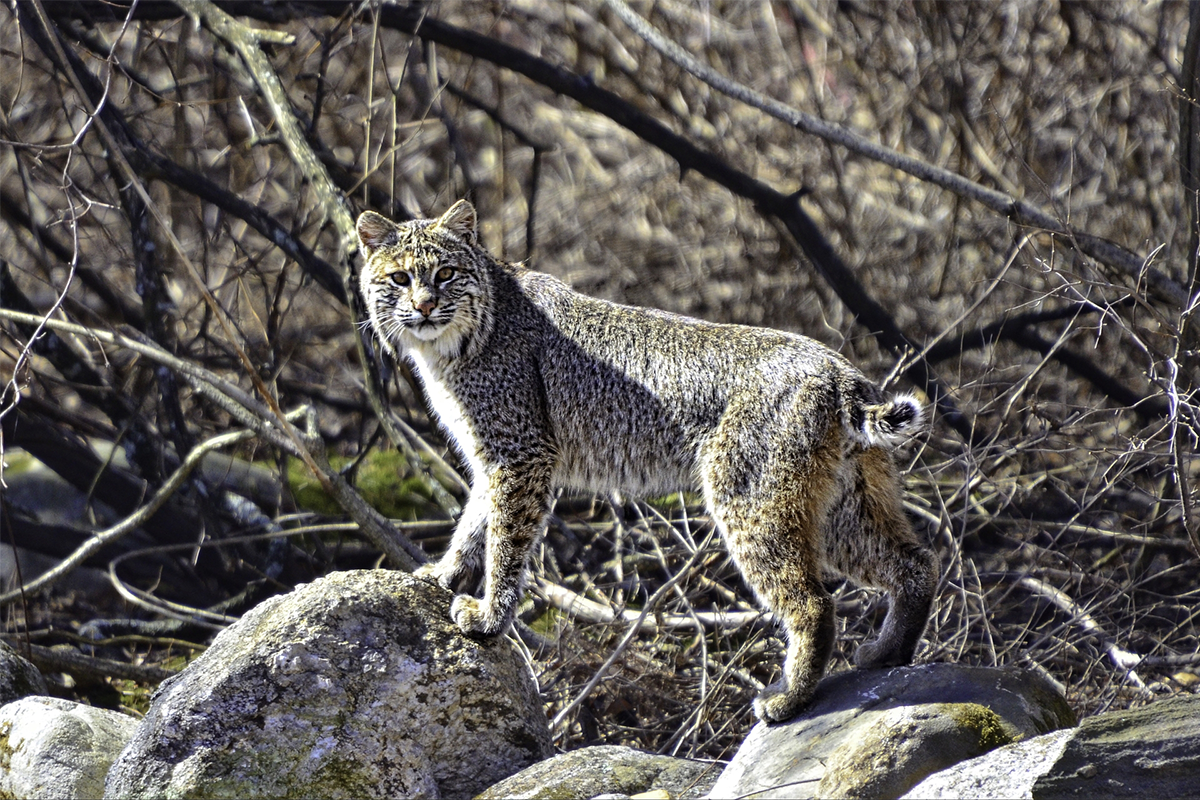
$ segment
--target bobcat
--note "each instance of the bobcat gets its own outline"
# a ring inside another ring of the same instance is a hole
[[[510,626],[520,595],[529,552],[544,531],[556,485],[647,495],[698,486],[744,578],[787,631],[787,651],[782,677],[755,699],[758,718],[773,723],[791,718],[809,702],[835,645],[833,601],[821,582],[824,567],[890,592],[890,606],[880,635],[855,653],[859,668],[909,664],[927,621],[939,573],[934,555],[920,545],[901,507],[899,481],[889,448],[922,423],[922,406],[909,395],[889,400],[841,356],[809,338],[773,330],[712,323],[656,310],[621,305],[581,295],[549,275],[499,261],[479,245],[474,207],[460,200],[439,218],[397,224],[371,211],[360,215],[356,228],[365,259],[360,285],[374,330],[388,351],[409,357],[437,416],[471,470],[472,490],[443,559],[420,570],[448,589],[482,586],[481,596],[458,594],[450,610],[455,623],[467,634],[498,635]]]

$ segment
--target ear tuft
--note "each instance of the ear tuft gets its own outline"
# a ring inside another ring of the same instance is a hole
[[[474,244],[477,238],[477,221],[476,212],[472,204],[465,200],[459,200],[453,205],[436,221],[435,226],[459,237],[469,243]]]
[[[379,214],[371,211],[367,211],[361,214],[357,222],[356,229],[360,244],[367,256],[376,249],[397,243],[399,239],[398,234],[399,229],[396,224]]]

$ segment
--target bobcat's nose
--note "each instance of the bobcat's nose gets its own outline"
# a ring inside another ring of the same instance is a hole
[[[414,308],[421,313],[424,317],[428,317],[437,306],[437,300],[433,298],[429,298],[414,303]]]

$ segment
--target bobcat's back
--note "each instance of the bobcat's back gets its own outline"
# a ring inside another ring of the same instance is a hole
[[[561,460],[562,482],[569,485],[618,489],[637,493],[673,491],[696,483],[697,458],[702,447],[710,440],[731,403],[759,407],[764,425],[808,424],[800,410],[809,400],[841,405],[878,399],[876,390],[842,358],[809,339],[776,331],[712,323],[660,311],[620,305],[580,295],[553,277],[532,271],[517,276],[524,295],[550,325],[539,352],[540,369]],[[829,384],[840,397],[824,396]]]

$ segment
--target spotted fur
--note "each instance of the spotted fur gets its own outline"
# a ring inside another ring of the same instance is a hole
[[[901,507],[900,486],[888,448],[921,423],[921,406],[912,396],[888,399],[844,358],[809,338],[773,330],[711,323],[655,310],[624,306],[578,294],[551,276],[498,261],[478,244],[474,208],[461,200],[438,219],[396,224],[370,211],[359,217],[358,232],[366,261],[360,285],[375,333],[394,354],[409,357],[427,392],[432,408],[471,470],[472,491],[444,557],[423,571],[447,588],[465,587],[452,604],[452,618],[464,632],[494,636],[510,626],[520,595],[528,554],[544,530],[556,485],[647,495],[698,486],[746,581],[787,630],[788,646],[783,675],[754,702],[758,717],[772,722],[790,718],[809,702],[834,646],[833,603],[821,580],[823,567],[889,591],[891,602],[880,636],[855,654],[860,668],[909,663],[925,627],[938,576],[934,556],[920,546]]]

